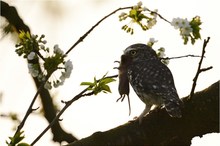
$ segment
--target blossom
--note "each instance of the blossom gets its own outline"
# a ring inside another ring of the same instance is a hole
[[[64,63],[65,69],[65,71],[63,72],[61,72],[61,77],[60,75],[59,80],[55,81],[53,81],[53,86],[56,88],[64,84],[65,79],[70,77],[73,67],[72,62],[69,60]]]
[[[147,44],[149,46],[153,46],[154,42],[155,43],[159,41],[154,39],[155,38],[150,38]]]
[[[147,11],[150,10],[146,7],[143,7],[142,9],[143,11]]]
[[[165,52],[165,48],[161,47],[161,48],[157,50],[159,51],[158,56],[160,58],[162,58],[166,56]]]
[[[142,2],[140,0],[137,4],[138,7],[141,7],[142,6]]]
[[[42,44],[46,44],[47,42],[48,41],[44,40],[40,42],[44,43]]]
[[[154,18],[150,20],[148,20],[147,24],[147,28],[150,29],[156,24],[157,20]]]
[[[190,34],[193,30],[191,26],[189,21],[187,19],[177,18],[173,18],[172,22],[171,23],[172,27],[173,25],[175,29],[180,29],[180,35],[185,36],[189,36]]]
[[[47,89],[52,89],[51,83],[48,81],[44,84],[44,88]]]
[[[134,5],[133,8],[133,9],[137,9],[141,8],[141,7],[143,3],[140,1],[136,4],[138,5]]]
[[[124,12],[122,12],[119,16],[119,20],[121,21],[126,19],[128,16],[128,14]]]
[[[190,27],[185,27],[180,29],[181,33],[181,35],[185,35],[186,36],[190,35],[190,33],[194,30]]]
[[[33,77],[37,77],[39,73],[39,71],[36,67],[36,65],[35,67],[32,63],[28,63],[28,66],[29,72]]]
[[[69,78],[71,74],[73,67],[72,63],[69,59],[68,61],[66,61],[64,65],[65,67],[65,72],[64,76],[67,78]]]
[[[182,21],[182,19],[178,17],[179,18],[173,18],[173,19],[171,23],[172,27],[173,25],[175,29],[178,29],[182,27],[181,19]]]
[[[174,26],[174,28],[179,29],[180,28],[184,28],[191,27],[190,23],[186,18],[184,19],[177,17],[179,18],[173,18],[172,22],[171,23],[172,26]]]
[[[155,43],[159,41],[154,39],[155,38],[150,38],[149,41],[151,43]]]
[[[182,28],[189,27],[191,27],[189,21],[188,22],[187,18],[181,20],[181,24]]]
[[[35,52],[33,52],[29,53],[29,55],[27,57],[28,60],[33,60],[35,57]]]
[[[54,53],[57,54],[63,55],[65,53],[58,47],[60,46],[56,45],[54,47]]]

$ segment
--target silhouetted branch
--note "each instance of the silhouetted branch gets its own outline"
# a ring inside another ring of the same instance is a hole
[[[196,136],[201,136],[205,134],[215,132],[219,132],[219,80],[217,82],[202,91],[195,93],[194,97],[190,100],[189,97],[183,97],[184,107],[182,110],[183,115],[182,118],[173,118],[169,116],[164,108],[158,108],[152,111],[144,117],[141,126],[138,121],[139,120],[131,121],[115,128],[104,132],[96,132],[90,136],[74,142],[65,146],[90,146],[94,145],[99,146],[105,145],[112,146],[120,145],[127,146],[135,145],[134,146],[159,146],[190,146],[192,138]]]
[[[44,88],[43,89],[44,83],[40,82],[39,82],[37,78],[33,77],[35,84],[38,90],[37,91],[24,117],[22,121],[17,128],[15,134],[20,131],[23,127],[28,117],[32,112],[34,110],[33,107],[34,102],[35,102],[38,95],[39,93],[41,99],[44,111],[45,117],[49,123],[51,122],[56,115],[56,110],[55,110],[51,96],[48,90]],[[19,31],[30,32],[30,31],[29,27],[25,24],[18,14],[16,8],[12,6],[10,6],[6,3],[2,1],[0,1],[1,9],[1,16],[5,17],[10,24],[15,28],[17,33],[19,33]],[[60,125],[58,121],[51,127],[51,128],[54,138],[53,136],[53,140],[56,142],[60,142],[61,143],[62,141],[71,142],[77,139],[72,135],[64,131]],[[28,60],[28,63],[35,63],[39,62],[38,58],[33,60]]]
[[[115,10],[109,14],[104,17],[100,20],[92,27],[82,36],[77,40],[79,41],[76,41],[70,49],[65,53],[66,55],[75,48],[78,44],[84,40],[91,31],[93,31],[93,29],[97,27],[100,23],[115,13],[121,10],[127,9],[131,9],[133,7],[122,7],[124,8],[119,8]]]
[[[169,60],[174,59],[178,59],[188,57],[202,57],[198,55],[194,55],[188,54],[190,55],[186,55],[174,57],[169,57],[161,58],[159,59]]]
[[[81,98],[86,96],[90,96],[94,94],[94,92],[92,91],[88,93],[85,93],[88,91],[89,87],[87,88],[86,88],[83,90],[78,94],[71,99],[72,100],[66,101],[62,101],[60,102],[65,103],[65,105],[56,116],[52,121],[41,133],[31,144],[32,145],[34,145],[48,130],[53,126],[55,122],[59,121],[60,116],[64,113],[67,108],[74,102]],[[107,76],[103,79],[108,78],[115,78],[119,75],[115,75],[111,76]],[[101,79],[97,80],[97,82],[101,81],[99,80]]]
[[[202,63],[205,53],[205,49],[210,39],[210,37],[208,37],[207,40],[205,39],[203,44],[202,53],[198,66],[198,67],[195,77],[194,76],[191,92],[189,98],[192,98],[195,90],[196,84],[198,78],[200,73],[204,71],[206,71],[213,68],[211,67],[213,66],[206,68],[201,68]]]

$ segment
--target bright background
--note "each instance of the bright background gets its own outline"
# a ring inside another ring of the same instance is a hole
[[[160,41],[153,46],[157,49],[162,46],[166,48],[166,55],[170,57],[190,54],[201,55],[203,40],[210,36],[211,38],[207,47],[203,67],[213,66],[213,69],[201,74],[197,83],[196,91],[202,90],[218,80],[220,75],[219,58],[220,37],[219,4],[219,0],[186,0],[182,1],[172,0],[142,0],[143,4],[151,10],[158,9],[160,14],[170,21],[175,17],[188,18],[190,21],[194,16],[199,15],[203,23],[201,32],[202,40],[197,42],[194,46],[190,45],[184,45],[178,31],[167,23],[158,19],[158,24],[151,30],[144,32],[138,27],[134,25],[135,31],[135,35],[129,35],[120,29],[125,22],[118,22],[118,16],[122,11],[117,13],[106,20],[99,26],[81,43],[67,56],[72,60],[74,68],[70,79],[66,80],[65,85],[57,89],[51,91],[55,101],[61,109],[64,105],[59,101],[64,100],[68,100],[85,88],[78,85],[83,81],[92,81],[94,76],[100,78],[108,71],[108,75],[112,75],[117,74],[117,70],[112,69],[119,64],[113,62],[119,59],[125,48],[130,45],[138,42],[145,43],[152,37]],[[16,7],[20,16],[31,29],[32,33],[40,35],[45,33],[48,47],[52,47],[56,44],[59,44],[60,48],[66,51],[89,29],[99,20],[117,8],[122,7],[135,5],[138,1],[126,0],[82,0],[78,1],[62,0],[4,0],[11,5]],[[74,134],[76,137],[81,138],[88,136],[97,131],[104,131],[125,123],[141,113],[144,108],[144,105],[132,90],[130,94],[132,112],[130,117],[128,114],[128,108],[127,101],[115,103],[119,95],[117,88],[118,81],[110,84],[112,90],[112,94],[100,94],[96,96],[85,97],[72,104],[62,116],[63,120],[61,123],[65,130]],[[36,91],[34,84],[28,72],[26,61],[15,53],[14,41],[11,36],[7,36],[0,40],[0,69],[0,93],[2,93],[0,105],[0,114],[4,113],[15,112],[19,114],[21,120],[22,119]],[[178,92],[181,97],[187,96],[190,92],[193,78],[197,69],[199,58],[185,58],[183,59],[171,60],[169,66],[173,74]],[[46,120],[37,114],[31,114],[24,127],[26,137],[24,141],[31,143],[48,124]],[[11,130],[15,125],[8,119],[0,117],[0,145],[5,145],[5,140],[15,133]],[[211,145],[220,145],[220,134],[209,134],[201,138],[197,137],[192,140],[192,146]],[[47,132],[36,145],[59,145],[51,142],[52,137],[50,132]],[[35,103],[34,107],[41,106],[39,100]]]

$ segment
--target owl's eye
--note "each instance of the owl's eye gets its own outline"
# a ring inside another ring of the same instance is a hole
[[[133,50],[131,50],[130,53],[133,57],[134,56],[137,54],[137,51]]]

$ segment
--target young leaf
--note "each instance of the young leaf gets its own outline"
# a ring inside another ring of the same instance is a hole
[[[94,86],[94,83],[90,82],[83,82],[79,85],[86,86]]]

